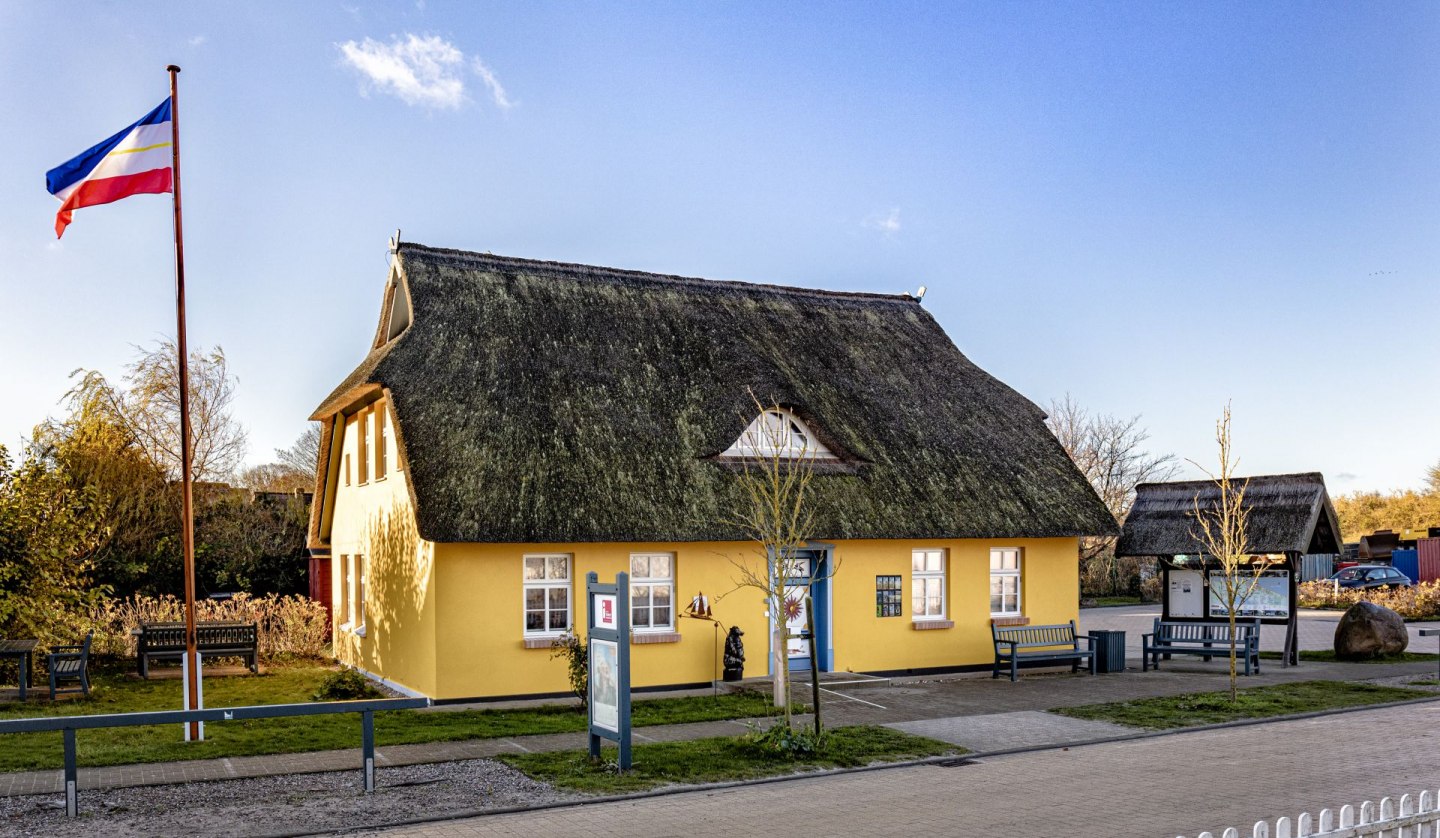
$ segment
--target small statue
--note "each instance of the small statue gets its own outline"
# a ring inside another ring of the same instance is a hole
[[[745,633],[737,625],[730,629],[725,642],[723,680],[727,682],[740,681],[743,677],[743,671],[745,659],[744,645],[741,639]]]

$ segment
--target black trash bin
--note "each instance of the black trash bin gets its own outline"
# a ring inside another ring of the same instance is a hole
[[[1125,654],[1125,632],[1120,630],[1092,630],[1087,633],[1092,640],[1097,673],[1117,673],[1124,672],[1126,667]]]

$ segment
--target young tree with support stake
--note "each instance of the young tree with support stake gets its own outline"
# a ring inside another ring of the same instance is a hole
[[[770,642],[774,706],[783,708],[786,728],[791,726],[787,653],[787,609],[799,608],[814,583],[833,576],[839,565],[833,565],[822,575],[813,567],[805,583],[806,591],[796,599],[787,588],[788,569],[798,552],[805,549],[814,536],[814,517],[810,495],[815,453],[806,440],[797,451],[790,445],[792,432],[785,412],[777,402],[768,408],[751,392],[760,420],[750,425],[741,441],[747,452],[738,482],[741,493],[740,506],[729,519],[756,544],[754,557],[730,560],[737,572],[736,588],[750,588],[761,592],[773,624]]]
[[[1217,421],[1216,440],[1219,450],[1219,473],[1212,473],[1194,461],[1190,461],[1207,473],[1218,489],[1218,497],[1213,507],[1203,504],[1198,493],[1193,502],[1197,530],[1196,539],[1221,572],[1222,585],[1220,590],[1211,589],[1211,596],[1218,596],[1228,612],[1229,636],[1229,688],[1231,702],[1237,700],[1237,643],[1236,634],[1237,612],[1256,589],[1264,572],[1273,562],[1266,558],[1251,555],[1247,531],[1249,512],[1244,500],[1248,481],[1234,478],[1238,460],[1232,457],[1230,408],[1227,402],[1221,419]]]

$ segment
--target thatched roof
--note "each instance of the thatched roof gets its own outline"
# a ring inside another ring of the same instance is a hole
[[[1248,511],[1247,536],[1252,554],[1293,552],[1306,553],[1340,553],[1339,522],[1320,473],[1304,473],[1236,478],[1246,484],[1244,503]],[[1118,556],[1143,556],[1197,555],[1205,552],[1198,541],[1194,507],[1198,496],[1203,509],[1214,509],[1220,492],[1211,480],[1143,484],[1137,487],[1137,498],[1126,519],[1116,550]]]
[[[1114,534],[1114,520],[1047,429],[1038,407],[964,358],[928,313],[911,296],[846,293],[678,277],[437,249],[406,243],[397,252],[398,294],[412,306],[413,322],[396,336],[384,313],[370,356],[318,407],[312,419],[327,419],[379,385],[390,394],[424,539],[442,542],[538,542],[731,540],[745,537],[725,520],[738,503],[736,470],[714,459],[737,439],[756,413],[750,394],[793,410],[843,462],[822,468],[813,482],[821,538],[1039,537]]]

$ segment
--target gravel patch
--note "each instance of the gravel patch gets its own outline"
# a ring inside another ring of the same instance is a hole
[[[296,833],[349,831],[448,812],[535,805],[579,799],[576,795],[559,792],[496,761],[480,760],[377,769],[377,789],[371,796],[361,793],[359,771],[273,776],[264,778],[99,790],[80,790],[80,818],[65,817],[63,795],[37,795],[0,798],[0,834],[20,836],[114,836],[118,838],[150,838],[154,836],[270,836]]]
[[[1393,687],[1402,687],[1433,692],[1440,692],[1440,685],[1419,683],[1427,681],[1434,682],[1437,677],[1435,673],[1415,674],[1366,679],[1360,682],[1362,683]]]

